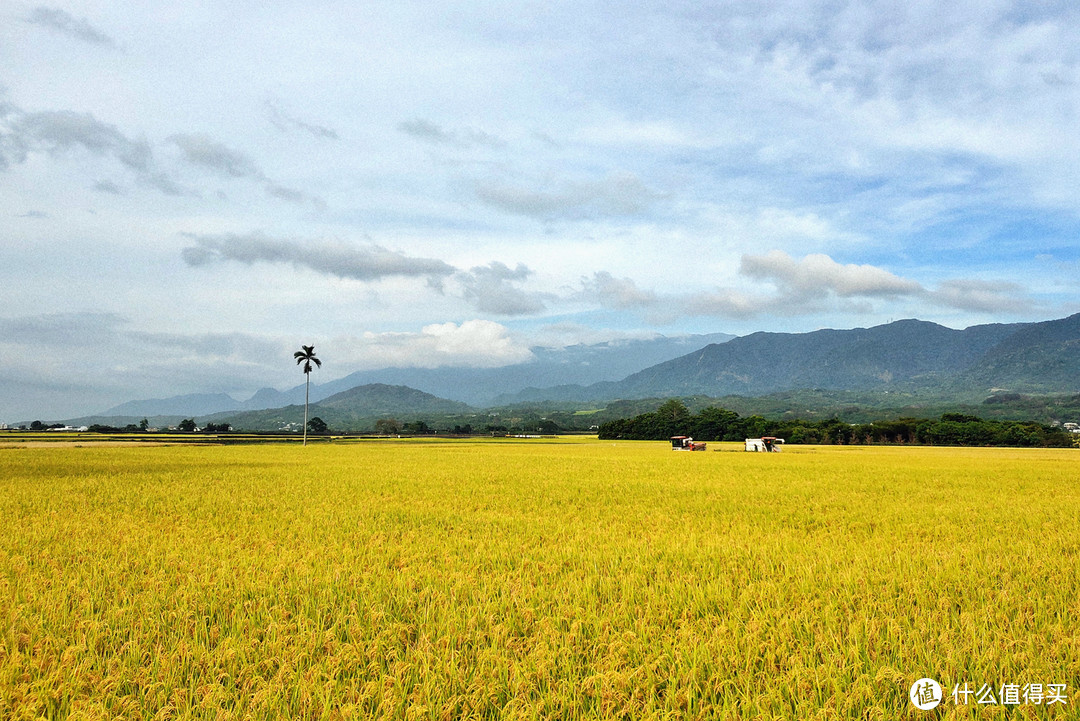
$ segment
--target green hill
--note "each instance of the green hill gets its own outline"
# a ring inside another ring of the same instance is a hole
[[[822,330],[804,334],[754,333],[647,368],[620,381],[578,390],[578,397],[601,399],[705,395],[715,397],[730,395],[755,396],[800,389],[847,391],[903,392],[938,395],[975,401],[1001,390],[1047,393],[1073,393],[1080,390],[1080,314],[1063,319],[1032,324],[991,324],[956,330],[925,321],[905,320],[875,327],[846,330]]]
[[[465,403],[444,399],[409,387],[380,384],[367,384],[338,393],[309,406],[309,417],[320,417],[332,430],[372,430],[376,420],[392,418],[405,422],[418,418],[422,419],[452,416],[471,417],[477,411]],[[214,422],[228,422],[237,430],[278,430],[291,425],[298,429],[302,427],[304,415],[304,405],[291,405],[282,408],[236,413],[218,413],[208,419]]]

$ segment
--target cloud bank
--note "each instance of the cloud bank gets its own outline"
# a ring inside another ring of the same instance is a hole
[[[778,249],[761,255],[743,254],[738,271],[741,277],[773,285],[772,293],[728,288],[692,293],[658,293],[641,288],[630,278],[617,279],[604,270],[581,280],[581,290],[571,297],[599,303],[610,308],[639,310],[657,322],[667,322],[686,314],[700,316],[744,320],[769,315],[785,317],[807,316],[824,312],[870,313],[875,302],[893,304],[903,301],[925,301],[945,308],[984,313],[1019,313],[1035,311],[1036,305],[1018,283],[949,278],[932,290],[915,281],[869,264],[841,264],[824,254],[810,254],[798,259]]]
[[[844,298],[859,296],[868,297],[893,297],[918,293],[922,290],[917,282],[899,277],[885,270],[870,265],[840,264],[825,254],[810,254],[797,261],[784,251],[774,250],[764,255],[743,255],[739,271],[744,277],[773,282],[783,295],[792,300],[831,294]]]
[[[455,271],[453,267],[437,259],[410,257],[377,245],[359,246],[328,242],[301,242],[296,240],[272,238],[258,232],[245,235],[185,235],[196,243],[182,250],[182,257],[189,266],[197,267],[225,261],[234,261],[250,265],[261,262],[270,263],[284,263],[335,277],[364,281],[373,281],[392,276],[436,278],[452,275]]]
[[[27,23],[43,27],[83,42],[95,45],[103,46],[114,45],[113,40],[107,35],[90,24],[85,18],[77,19],[65,11],[59,8],[44,6],[37,6],[23,19]]]
[[[532,338],[552,325],[630,334],[782,331],[878,324],[897,317],[918,317],[954,326],[1065,316],[1080,309],[1080,169],[1076,121],[1080,108],[1080,5],[1064,2],[861,2],[574,4],[461,3],[442,13],[415,2],[360,4],[332,0],[305,6],[260,3],[86,4],[31,0],[9,9],[0,52],[0,209],[5,234],[0,256],[6,315],[30,319],[42,309],[96,313],[100,332],[171,355],[226,363],[211,350],[161,349],[161,334],[140,342],[133,327],[186,337],[193,328],[254,336],[357,337],[368,329],[389,344],[393,330],[433,345],[436,335],[415,330],[455,323],[451,337],[498,345],[500,340],[464,323],[482,318]],[[132,319],[118,328],[106,324],[115,315]],[[0,406],[16,384],[2,382]]]
[[[125,399],[200,392],[230,392],[283,382],[291,351],[289,343],[245,333],[182,333],[139,330],[125,314],[86,311],[0,318],[0,352],[6,360],[1,380],[5,385],[5,413],[4,421],[65,418],[102,411]],[[81,409],[72,413],[71,397],[78,398]]]
[[[244,153],[230,148],[203,133],[175,134],[168,138],[168,142],[177,147],[188,163],[211,171],[223,177],[238,179],[249,179],[263,183],[268,196],[294,203],[302,203],[309,199],[321,206],[324,202],[314,197],[310,198],[301,191],[285,187],[273,181],[262,171],[251,157]]]
[[[541,295],[524,291],[515,284],[527,279],[532,273],[523,263],[512,269],[500,262],[495,261],[486,266],[473,267],[468,273],[461,273],[456,277],[464,289],[464,298],[473,304],[477,310],[503,316],[527,315],[543,311],[545,306]]]
[[[552,183],[536,184],[523,184],[504,179],[478,181],[475,185],[475,196],[486,205],[509,213],[547,220],[554,219],[579,219],[589,217],[619,217],[639,215],[644,212],[660,198],[659,194],[649,189],[637,175],[627,172],[616,172],[600,180],[580,181],[560,180]]]
[[[196,268],[229,261],[252,265],[257,263],[288,264],[324,275],[363,282],[371,282],[393,277],[426,279],[428,287],[440,293],[448,293],[447,283],[459,292],[461,298],[478,311],[501,316],[520,316],[540,313],[546,309],[545,299],[555,296],[525,290],[519,286],[534,273],[522,263],[513,268],[497,261],[462,271],[439,259],[414,257],[373,244],[363,246],[336,242],[273,238],[259,232],[245,234],[204,235],[187,233],[183,236],[195,243],[181,250],[181,257],[188,266]]]
[[[469,320],[459,324],[451,322],[424,326],[419,333],[402,332],[366,333],[359,337],[338,338],[334,341],[335,351],[342,362],[354,367],[373,369],[396,367],[434,368],[445,367],[477,367],[490,368],[526,362],[534,356],[522,339],[516,338],[501,324],[487,320]]]
[[[399,123],[397,127],[399,131],[416,139],[436,145],[444,145],[463,149],[478,146],[492,148],[501,148],[506,144],[496,136],[474,128],[456,129],[446,129],[436,123],[423,119],[415,119]]]
[[[290,115],[273,102],[268,101],[266,105],[270,121],[279,131],[285,132],[299,130],[319,139],[330,140],[340,140],[339,134],[334,129],[321,125],[306,122]]]

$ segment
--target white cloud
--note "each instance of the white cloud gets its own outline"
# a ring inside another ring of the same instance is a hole
[[[252,178],[264,180],[265,176],[252,159],[245,154],[229,148],[206,135],[207,134],[177,134],[169,137],[168,141],[179,148],[189,163],[204,167],[226,176],[236,178]]]
[[[360,246],[324,241],[304,241],[274,238],[255,232],[243,235],[229,234],[218,236],[185,234],[196,243],[184,249],[183,258],[190,266],[197,267],[224,261],[235,261],[250,265],[258,262],[275,263],[287,263],[332,276],[362,281],[372,281],[391,276],[438,278],[452,274],[455,269],[440,260],[412,257],[376,245]]]
[[[899,277],[885,270],[870,265],[840,264],[823,254],[813,254],[797,260],[782,251],[774,250],[762,256],[744,255],[740,267],[740,273],[749,278],[773,282],[782,294],[794,297],[812,297],[831,293],[841,297],[863,296],[884,297],[922,293],[922,287],[915,281]]]
[[[476,146],[485,146],[491,148],[501,148],[505,143],[497,137],[478,129],[472,128],[448,130],[428,120],[422,119],[414,119],[397,124],[398,130],[417,139],[438,145],[446,145],[464,149]]]
[[[3,410],[6,421],[46,418],[55,419],[95,413],[124,401],[142,397],[157,397],[196,392],[251,392],[261,385],[270,385],[281,379],[289,356],[287,344],[264,337],[240,333],[198,333],[188,334],[140,330],[125,316],[115,313],[79,312],[0,318],[0,351],[7,360],[1,380],[5,391]]]
[[[631,278],[616,278],[610,273],[606,271],[594,272],[592,277],[582,278],[582,291],[575,296],[584,300],[596,302],[603,306],[623,309],[649,307],[657,303],[657,296],[655,292],[641,289]]]
[[[521,183],[498,179],[477,182],[475,188],[476,197],[487,205],[507,212],[545,220],[586,218],[612,216],[633,216],[643,213],[662,196],[651,190],[633,173],[619,172],[610,174],[602,180],[580,181],[561,180],[550,183]]]
[[[1080,107],[1080,6],[1061,2],[851,2],[599,4],[553,1],[525,7],[486,2],[458,4],[445,13],[416,3],[179,4],[164,13],[147,4],[38,5],[35,0],[15,9],[0,41],[0,211],[6,235],[0,249],[0,280],[8,312],[28,317],[43,307],[133,313],[131,325],[186,337],[196,328],[261,337],[355,334],[354,323],[381,332],[512,316],[515,330],[557,322],[634,332],[704,330],[750,332],[786,313],[787,330],[881,322],[902,313],[953,323],[1026,320],[1048,308],[1075,308],[1078,289],[1065,270],[1048,280],[1032,257],[1042,251],[1074,263],[1080,235],[1080,141],[1073,129]],[[183,252],[153,239],[180,237]]]
[[[176,134],[169,137],[167,141],[180,149],[187,162],[193,165],[210,170],[223,177],[240,179],[247,178],[263,183],[266,194],[270,197],[297,204],[310,200],[317,206],[321,207],[325,204],[320,198],[310,197],[301,191],[283,186],[270,179],[247,154],[228,147],[205,134]]]
[[[266,106],[270,121],[277,129],[283,132],[298,130],[305,132],[316,138],[326,140],[339,140],[339,134],[332,128],[322,125],[305,121],[291,115],[274,102],[268,101]]]
[[[678,301],[671,312],[676,319],[680,313],[699,316],[705,316],[743,320],[752,319],[769,312],[797,310],[806,313],[818,312],[820,308],[813,308],[804,304],[793,309],[785,303],[783,299],[775,296],[769,297],[762,296],[756,297],[731,289],[726,289],[709,292],[702,292],[688,295]]]
[[[7,121],[0,125],[0,172],[13,165],[26,163],[30,154],[45,153],[54,158],[69,158],[78,162],[84,154],[113,159],[135,175],[141,185],[154,188],[167,195],[178,196],[188,194],[171,177],[156,164],[150,143],[144,139],[133,139],[121,131],[117,126],[101,121],[92,114],[69,111],[51,111],[23,112],[9,105],[5,108],[0,102],[0,120]]]
[[[875,302],[904,300],[913,303],[979,313],[1030,313],[1038,307],[1021,285],[1009,282],[959,278],[945,280],[932,290],[915,281],[869,264],[842,264],[823,254],[811,254],[798,259],[775,249],[764,255],[742,255],[738,273],[744,278],[769,284],[774,289],[728,287],[689,293],[657,294],[640,290],[631,279],[616,280],[605,272],[596,273],[593,279],[584,281],[585,294],[610,307],[637,308],[658,322],[672,322],[682,314],[748,320],[765,315],[789,317],[807,316],[825,313],[865,314],[874,312]]]
[[[361,338],[347,337],[333,340],[334,353],[339,362],[355,368],[374,369],[389,367],[411,367],[426,368],[449,367],[498,367],[529,361],[533,355],[522,340],[513,337],[505,327],[492,321],[477,319],[456,324],[451,322],[424,326],[419,333],[412,332],[365,333]]]
[[[644,121],[636,121],[623,119],[615,120],[610,119],[601,124],[580,129],[574,135],[574,141],[591,144],[606,145],[637,145],[653,147],[674,147],[707,148],[713,143],[696,135],[696,131],[692,132],[679,127],[672,120]]]
[[[1027,295],[1023,287],[1016,283],[1005,281],[987,281],[976,279],[956,279],[943,281],[934,291],[928,294],[929,299],[942,305],[960,310],[991,314],[1020,314],[1029,313],[1037,309],[1038,305]]]
[[[660,336],[659,332],[646,330],[624,330],[598,327],[572,322],[559,322],[544,325],[536,330],[533,345],[548,348],[563,348],[575,345],[588,345],[604,343],[617,343],[629,341],[654,339]]]
[[[38,151],[58,155],[80,150],[87,151],[96,155],[107,155],[113,157],[128,168],[138,173],[148,173],[152,166],[152,154],[148,141],[130,139],[114,125],[100,121],[91,114],[68,111],[46,111],[25,113],[14,111],[9,122],[10,128],[6,142],[13,151],[10,156],[18,162],[25,161],[27,151]]]
[[[44,6],[36,6],[25,19],[25,22],[47,28],[73,38],[90,44],[107,46],[113,44],[113,40],[106,34],[92,25],[84,18],[76,18],[67,12],[59,8]]]
[[[457,279],[463,288],[463,295],[477,310],[503,316],[526,315],[541,312],[545,307],[543,297],[539,294],[524,290],[517,285],[533,274],[523,263],[512,269],[497,260],[485,266],[472,267],[471,271],[459,273]]]

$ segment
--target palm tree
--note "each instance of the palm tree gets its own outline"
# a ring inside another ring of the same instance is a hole
[[[313,369],[312,362],[318,367],[321,367],[321,362],[315,355],[314,350],[314,346],[307,346],[301,345],[302,350],[293,353],[298,365],[303,363],[303,371],[306,377],[305,400],[305,413],[303,431],[303,445],[306,445],[307,435],[310,373]]]

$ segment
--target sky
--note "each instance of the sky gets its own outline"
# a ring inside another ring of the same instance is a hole
[[[221,391],[242,400],[261,387],[289,388],[304,381],[291,353],[312,343],[324,364],[314,382],[381,367],[498,366],[528,361],[531,348],[669,335],[866,327],[914,316],[951,327],[1060,318],[1080,310],[1080,7],[1071,0],[701,2],[490,1],[202,0],[180,3],[95,1],[43,4],[10,0],[0,7],[0,421],[75,417],[129,400]]]

